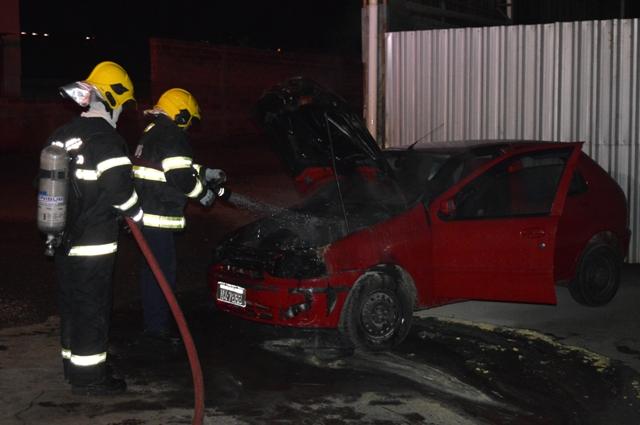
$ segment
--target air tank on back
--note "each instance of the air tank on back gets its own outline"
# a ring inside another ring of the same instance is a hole
[[[46,147],[41,151],[38,194],[37,224],[39,230],[47,235],[45,255],[53,255],[54,249],[58,244],[66,222],[66,207],[68,184],[69,158],[66,150],[61,145],[53,144]]]

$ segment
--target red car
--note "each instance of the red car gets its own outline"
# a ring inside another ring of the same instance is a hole
[[[269,216],[241,228],[222,242],[215,250],[208,278],[218,309],[247,319],[275,325],[311,328],[337,328],[349,345],[379,351],[400,343],[408,334],[414,310],[465,300],[484,300],[556,304],[555,283],[566,283],[577,302],[592,306],[604,305],[614,297],[619,284],[621,263],[627,254],[630,236],[626,198],[617,183],[581,150],[582,143],[482,141],[414,145],[404,149],[380,150],[356,114],[349,112],[345,102],[307,79],[293,79],[268,91],[258,104],[260,116],[293,174],[298,188],[310,195],[300,205]]]

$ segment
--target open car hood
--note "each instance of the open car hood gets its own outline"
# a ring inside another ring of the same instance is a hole
[[[286,249],[316,248],[326,245],[351,233],[368,227],[405,211],[409,207],[403,194],[392,181],[381,179],[372,180],[362,175],[343,180],[339,190],[336,184],[327,184],[320,188],[299,205],[279,211],[243,227],[230,238],[235,242],[250,245],[264,249]]]
[[[247,269],[266,270],[275,275],[300,276],[317,275],[321,261],[318,253],[331,243],[350,234],[370,227],[405,211],[408,206],[406,198],[382,152],[358,116],[350,111],[345,101],[308,79],[295,78],[273,87],[264,94],[257,104],[258,117],[272,137],[278,152],[294,177],[296,186],[300,192],[309,194],[301,204],[285,209],[269,208],[269,215],[238,229],[219,244],[214,253],[214,263],[240,266]]]
[[[313,190],[328,180],[333,180],[336,176],[347,176],[357,172],[361,174],[390,173],[390,168],[382,156],[382,152],[358,115],[352,112],[344,100],[311,80],[303,78],[293,78],[275,86],[264,93],[256,106],[258,118],[274,141],[277,151],[294,177],[297,189],[303,193]]]
[[[294,207],[281,210],[241,227],[221,241],[214,252],[214,263],[238,267],[245,269],[266,271],[274,276],[299,278],[314,276],[324,273],[318,271],[324,268],[321,252],[330,244],[350,234],[367,228],[405,211],[407,207],[404,198],[393,182],[382,179],[370,179],[364,176],[355,175],[347,179],[343,179],[339,189],[337,184],[326,184],[319,188],[302,203]]]

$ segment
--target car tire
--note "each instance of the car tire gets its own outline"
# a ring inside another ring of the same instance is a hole
[[[351,290],[342,311],[338,328],[345,345],[350,348],[372,351],[385,351],[401,343],[407,336],[411,326],[413,314],[413,297],[404,284],[396,282],[390,276],[380,273],[371,273],[364,276]]]
[[[578,303],[588,306],[601,306],[606,304],[611,301],[617,292],[620,282],[620,271],[622,262],[620,256],[615,249],[608,245],[604,244],[593,244],[586,248],[580,260],[575,278],[569,285],[570,294]]]

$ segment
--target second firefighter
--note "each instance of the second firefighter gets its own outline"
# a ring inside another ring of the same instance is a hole
[[[220,170],[208,169],[194,163],[192,150],[187,133],[193,122],[202,118],[197,100],[187,91],[177,87],[163,92],[154,108],[144,112],[152,120],[145,129],[135,153],[133,170],[136,189],[145,212],[142,232],[173,290],[176,290],[176,260],[175,233],[184,229],[186,224],[184,213],[187,200],[191,199],[209,208],[217,197],[209,185],[224,178],[224,173]],[[147,263],[143,261],[140,272],[140,279],[144,317],[144,336],[168,342],[171,338],[173,325],[168,305]]]

